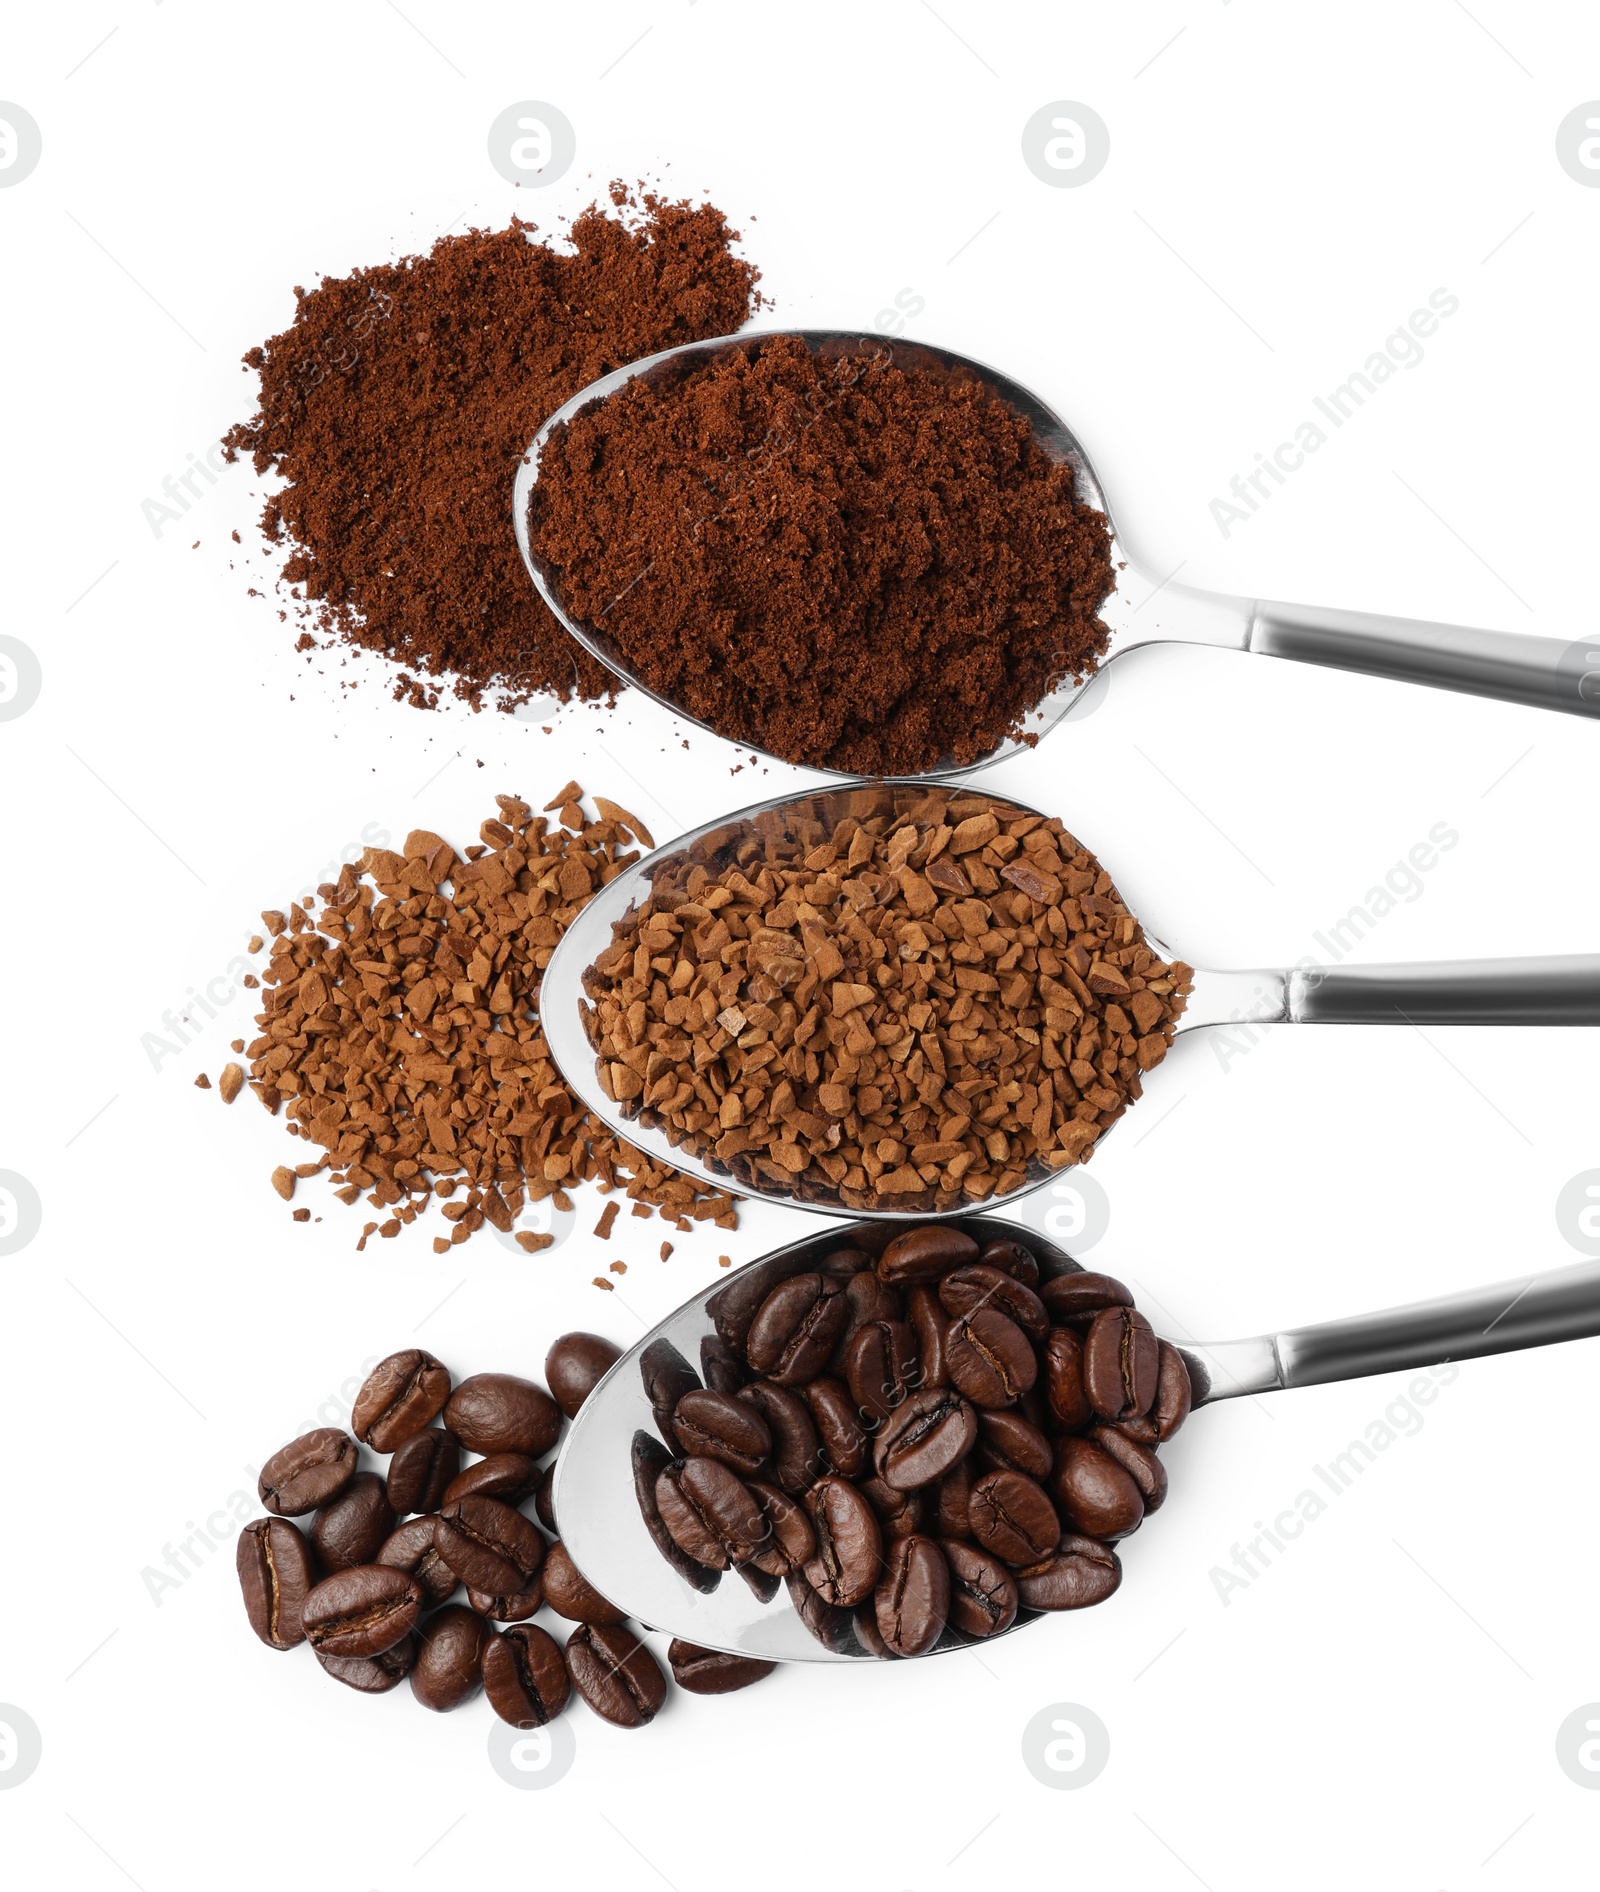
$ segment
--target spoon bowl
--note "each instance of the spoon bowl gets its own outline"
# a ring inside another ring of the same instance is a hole
[[[1450,626],[1373,614],[1256,600],[1199,590],[1176,582],[1176,569],[1159,576],[1132,555],[1117,529],[1108,498],[1083,445],[1067,423],[1032,390],[999,370],[949,349],[850,330],[773,328],[747,331],[659,352],[613,371],[583,388],[544,422],[518,466],[512,493],[513,529],[526,569],[551,612],[574,639],[617,676],[694,726],[764,754],[743,732],[714,729],[642,682],[602,623],[580,621],[565,606],[559,584],[530,542],[529,509],[546,441],[581,410],[641,376],[668,382],[697,370],[727,351],[753,349],[771,334],[797,336],[819,358],[861,358],[982,382],[1029,423],[1046,456],[1072,468],[1078,501],[1106,516],[1116,587],[1099,612],[1111,638],[1098,670],[1142,644],[1187,643],[1262,654],[1591,716],[1600,716],[1600,636],[1570,640]],[[920,781],[970,775],[1019,752],[1024,734],[1034,742],[1068,716],[1095,672],[1063,679],[1026,715],[1025,728],[964,764],[944,757],[929,770],[893,779]],[[1269,492],[1270,468],[1252,474],[1260,497],[1236,479],[1236,510],[1246,517]],[[786,761],[817,767],[812,758],[784,757]],[[820,767],[818,773],[849,779],[840,771]]]

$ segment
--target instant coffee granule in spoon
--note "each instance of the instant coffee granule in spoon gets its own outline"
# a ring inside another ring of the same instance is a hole
[[[406,665],[394,693],[419,707],[433,706],[444,679],[477,707],[487,691],[501,708],[539,694],[604,698],[615,681],[566,635],[527,581],[506,515],[512,479],[529,440],[548,415],[588,382],[643,354],[737,330],[761,303],[755,267],[732,253],[737,236],[718,209],[611,186],[609,208],[596,205],[573,221],[569,254],[524,222],[441,237],[430,251],[297,289],[294,324],[244,355],[244,366],[260,375],[259,412],[224,436],[227,458],[249,454],[257,473],[275,472],[287,483],[265,503],[262,531],[285,555],[281,578],[303,598],[296,621]]]
[[[1084,1161],[1102,1132],[1141,1094],[1141,1077],[1164,1058],[1192,983],[1192,968],[1154,952],[1104,868],[1060,823],[981,796],[934,792],[908,811],[826,822],[802,807],[773,808],[661,861],[648,898],[613,926],[613,943],[584,974],[584,1020],[602,1089],[629,1115],[739,1182],[857,1209],[942,1210],[1012,1192],[1031,1174]]]
[[[447,1228],[433,1243],[440,1253],[489,1223],[532,1252],[552,1238],[512,1228],[525,1203],[551,1198],[564,1211],[580,1183],[618,1191],[647,1213],[652,1207],[684,1232],[697,1220],[736,1227],[734,1199],[656,1162],[611,1134],[574,1099],[551,1060],[536,1014],[541,976],[564,929],[596,889],[634,860],[650,837],[636,816],[597,796],[598,818],[585,816],[576,782],[565,786],[540,816],[516,796],[497,796],[498,811],[462,855],[436,833],[413,830],[402,849],[370,848],[312,900],[261,916],[273,938],[256,1038],[246,1049],[251,1088],[271,1113],[286,1112],[290,1133],[321,1149],[318,1158],[275,1172],[288,1186],[326,1170],[340,1200],[352,1206],[362,1199],[383,1218],[364,1232],[391,1238],[438,1199]]]

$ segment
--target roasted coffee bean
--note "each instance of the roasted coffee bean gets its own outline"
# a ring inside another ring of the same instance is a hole
[[[1145,1507],[1139,1487],[1123,1467],[1098,1446],[1081,1437],[1067,1437],[1056,1442],[1056,1469],[1050,1486],[1069,1530],[1098,1539],[1115,1539],[1134,1531],[1142,1519]]]
[[[738,1270],[730,1281],[710,1296],[706,1304],[706,1312],[712,1317],[718,1337],[739,1357],[745,1357],[748,1330],[756,1312],[773,1285],[774,1271],[769,1265]],[[793,1272],[804,1272],[803,1264],[797,1264]]]
[[[1118,1463],[1139,1489],[1147,1516],[1159,1509],[1166,1496],[1168,1485],[1167,1473],[1154,1448],[1128,1437],[1120,1427],[1100,1425],[1091,1429],[1087,1438]]]
[[[1092,1422],[1094,1413],[1084,1386],[1082,1337],[1073,1327],[1057,1326],[1051,1329],[1045,1349],[1044,1385],[1051,1417],[1058,1430],[1070,1433],[1082,1432]]]
[[[841,1477],[830,1476],[819,1480],[807,1496],[806,1505],[816,1531],[818,1549],[803,1571],[806,1579],[825,1603],[849,1609],[869,1595],[875,1587],[882,1567],[882,1535],[878,1519],[866,1497]]]
[[[450,1374],[431,1354],[419,1349],[406,1349],[389,1356],[375,1367],[359,1391],[352,1412],[352,1428],[358,1438],[380,1453],[392,1453],[407,1437],[429,1425],[444,1407],[451,1390]]]
[[[675,1639],[669,1644],[668,1659],[672,1674],[679,1685],[690,1692],[703,1695],[719,1695],[743,1689],[772,1673],[777,1666],[775,1662],[703,1648],[680,1639]]]
[[[331,1573],[373,1562],[377,1552],[397,1524],[396,1514],[387,1497],[383,1478],[373,1472],[361,1472],[351,1479],[338,1496],[315,1513],[309,1531],[323,1571]]]
[[[1045,1611],[1059,1611],[1087,1607],[1106,1600],[1117,1588],[1121,1579],[1121,1562],[1108,1545],[1086,1536],[1064,1535],[1055,1554],[1041,1564],[1018,1576],[1017,1587],[1022,1606]]]
[[[668,1467],[657,1479],[655,1498],[660,1517],[671,1536],[688,1556],[717,1571],[744,1563],[752,1557],[767,1535],[767,1525],[753,1496],[737,1475],[717,1459],[695,1458]]]
[[[771,1602],[782,1586],[782,1579],[758,1567],[753,1560],[736,1567],[736,1573],[763,1606]]]
[[[830,1251],[817,1265],[819,1272],[844,1282],[863,1271],[872,1271],[874,1258],[859,1247],[847,1247]]]
[[[1026,1334],[1013,1320],[993,1307],[985,1306],[951,1324],[945,1339],[945,1356],[951,1384],[975,1405],[987,1408],[1007,1407],[1034,1384],[1038,1369],[1035,1352]]]
[[[837,1653],[849,1649],[855,1640],[851,1611],[826,1603],[801,1572],[793,1572],[785,1580],[791,1604],[808,1632],[825,1647]]]
[[[1044,1433],[1014,1409],[983,1411],[977,1418],[978,1433],[977,1456],[984,1469],[1014,1469],[1039,1482],[1048,1479],[1054,1463],[1051,1441]]]
[[[771,1436],[771,1461],[777,1483],[792,1496],[801,1496],[822,1472],[820,1439],[809,1407],[798,1393],[763,1380],[754,1382],[740,1389],[737,1398],[763,1416]]]
[[[843,1282],[847,1313],[826,1370],[836,1376],[845,1372],[850,1343],[863,1325],[875,1320],[897,1320],[903,1317],[904,1310],[898,1292],[881,1281],[870,1267],[851,1276]]]
[[[914,1335],[904,1322],[874,1320],[860,1328],[851,1343],[846,1364],[847,1381],[858,1411],[879,1423],[897,1409],[918,1384],[919,1368]]]
[[[367,1657],[377,1655],[405,1637],[415,1626],[423,1604],[421,1587],[401,1569],[370,1564],[337,1572],[316,1585],[305,1599],[300,1616],[306,1637],[315,1651],[334,1656]]]
[[[874,1599],[869,1598],[852,1612],[853,1640],[869,1655],[879,1660],[897,1660],[897,1654],[885,1641],[878,1626]]]
[[[929,1533],[941,1538],[968,1538],[970,1534],[969,1510],[971,1487],[975,1476],[974,1461],[970,1457],[955,1465],[941,1478],[933,1489],[928,1519]]]
[[[657,1505],[656,1492],[659,1479],[675,1462],[663,1446],[643,1430],[636,1430],[632,1443],[632,1472],[635,1495],[645,1527],[657,1549],[685,1581],[704,1595],[715,1590],[720,1580],[720,1571],[700,1563],[681,1548],[668,1530]]]
[[[513,1726],[524,1730],[545,1726],[563,1712],[570,1695],[570,1681],[560,1646],[548,1632],[535,1624],[522,1624],[492,1638],[485,1647],[481,1665],[484,1690],[494,1713]]]
[[[449,1711],[476,1693],[481,1685],[483,1654],[493,1633],[484,1619],[465,1606],[457,1604],[445,1607],[423,1621],[417,1631],[419,1650],[409,1678],[413,1695],[423,1707],[440,1712]]]
[[[258,1493],[263,1506],[276,1516],[296,1517],[330,1501],[347,1486],[358,1467],[359,1447],[345,1432],[337,1428],[321,1428],[307,1433],[270,1456],[258,1477]]]
[[[781,1385],[800,1384],[822,1372],[843,1328],[849,1305],[840,1282],[816,1272],[793,1276],[772,1290],[762,1303],[750,1325],[744,1354],[754,1372]]]
[[[540,1472],[535,1494],[535,1511],[541,1525],[554,1536],[558,1529],[551,1499],[555,1467],[553,1462]]]
[[[457,1587],[459,1580],[434,1547],[433,1536],[437,1514],[424,1514],[399,1525],[379,1548],[373,1560],[376,1564],[401,1570],[412,1577],[422,1591],[425,1607],[436,1607],[448,1599]]]
[[[469,1589],[467,1593],[470,1607],[489,1621],[511,1623],[524,1621],[534,1615],[545,1602],[542,1572],[533,1579],[531,1588],[514,1596],[496,1596],[489,1593]]]
[[[985,1637],[1001,1633],[1013,1624],[1019,1604],[1018,1584],[1000,1561],[971,1543],[947,1538],[939,1540],[950,1572],[949,1622],[968,1636]]]
[[[930,1537],[918,1535],[902,1539],[888,1546],[885,1571],[873,1594],[875,1621],[884,1642],[895,1655],[906,1658],[924,1654],[938,1642],[949,1613],[951,1592],[950,1571],[939,1545]]]
[[[338,1681],[362,1693],[381,1694],[393,1688],[411,1672],[418,1655],[417,1639],[414,1633],[374,1657],[337,1657],[317,1651],[317,1659],[325,1672]]]
[[[545,1374],[550,1393],[567,1418],[574,1419],[589,1394],[620,1357],[623,1351],[612,1342],[592,1333],[579,1331],[563,1335],[549,1348],[545,1363]]]
[[[869,1502],[879,1521],[885,1541],[914,1535],[922,1529],[925,1505],[921,1491],[901,1491],[875,1476],[856,1480],[856,1487]]]
[[[447,1487],[460,1469],[461,1450],[458,1442],[441,1428],[425,1428],[405,1440],[396,1450],[389,1463],[386,1480],[386,1494],[397,1515],[435,1512],[447,1494]]]
[[[686,1455],[716,1458],[741,1473],[755,1473],[772,1450],[772,1433],[760,1411],[740,1399],[707,1388],[685,1394],[674,1411],[673,1428],[679,1446]]]
[[[541,1569],[546,1543],[535,1526],[520,1511],[498,1499],[467,1495],[443,1506],[434,1526],[434,1542],[439,1554],[467,1587],[497,1595],[515,1595],[530,1588],[530,1579]]]
[[[543,1474],[535,1458],[519,1452],[499,1452],[480,1459],[454,1475],[441,1497],[441,1507],[462,1497],[475,1495],[498,1498],[509,1505],[518,1506],[538,1487]]]
[[[675,1445],[672,1419],[677,1403],[688,1391],[700,1389],[702,1382],[683,1355],[670,1341],[658,1339],[646,1347],[640,1357],[640,1372],[645,1394],[652,1407],[655,1422],[664,1439]]]
[[[1154,1403],[1159,1375],[1159,1345],[1148,1321],[1133,1308],[1112,1307],[1096,1315],[1084,1341],[1083,1365],[1084,1387],[1093,1408],[1104,1419],[1113,1421],[1147,1414]]]
[[[913,1392],[879,1429],[874,1448],[874,1465],[877,1476],[893,1488],[907,1492],[934,1482],[971,1451],[978,1437],[978,1417],[972,1405],[949,1387]]]
[[[741,1360],[715,1333],[702,1338],[700,1349],[701,1373],[707,1388],[713,1391],[731,1395],[737,1393],[746,1383],[748,1375]]]
[[[835,1379],[826,1378],[813,1381],[800,1389],[816,1422],[819,1438],[828,1466],[839,1475],[852,1478],[866,1466],[869,1454],[869,1439],[858,1418],[856,1405],[848,1388]]]
[[[1165,1341],[1160,1341],[1157,1396],[1153,1410],[1161,1443],[1170,1439],[1186,1420],[1192,1407],[1192,1385],[1186,1361],[1178,1349]]]
[[[558,1614],[574,1622],[617,1623],[624,1620],[624,1614],[597,1592],[574,1564],[564,1545],[558,1541],[549,1547],[541,1572],[545,1602]]]
[[[276,1650],[288,1650],[305,1639],[301,1619],[301,1607],[318,1580],[312,1548],[294,1525],[277,1518],[262,1518],[243,1527],[236,1549],[236,1568],[249,1621],[258,1638]]]
[[[979,1264],[998,1269],[1037,1291],[1040,1277],[1037,1261],[1030,1251],[1017,1242],[1003,1238],[986,1243],[978,1257]]]
[[[934,1288],[925,1285],[911,1287],[906,1297],[906,1320],[913,1334],[918,1359],[919,1385],[925,1390],[948,1386],[950,1380],[943,1346],[950,1321]]]
[[[879,1277],[892,1285],[901,1286],[935,1282],[948,1271],[978,1259],[979,1244],[948,1223],[936,1223],[905,1232],[891,1240],[877,1260]]]
[[[566,1644],[565,1660],[570,1682],[589,1707],[608,1722],[623,1728],[637,1728],[652,1720],[665,1699],[666,1682],[650,1651],[627,1625],[582,1625],[573,1631]]]
[[[444,1410],[444,1425],[468,1450],[490,1455],[511,1452],[539,1459],[555,1445],[561,1431],[562,1411],[541,1385],[511,1374],[482,1373],[463,1381],[452,1393]]]
[[[1007,1470],[990,1471],[974,1481],[969,1504],[969,1520],[973,1538],[983,1548],[1008,1563],[1024,1566],[1041,1560],[1052,1553],[1060,1537],[1061,1523],[1043,1486],[1020,1473]]]
[[[1040,1299],[1030,1288],[1001,1271],[976,1263],[950,1272],[940,1282],[937,1290],[941,1306],[952,1319],[969,1315],[984,1307],[993,1307],[1013,1321],[1036,1344],[1043,1344],[1049,1331],[1049,1318]]]
[[[1134,1305],[1132,1293],[1121,1282],[1110,1276],[1085,1270],[1076,1270],[1054,1277],[1042,1284],[1039,1290],[1041,1300],[1055,1323],[1083,1329],[1104,1309],[1116,1306],[1130,1307]]]
[[[766,1536],[750,1561],[755,1568],[774,1577],[783,1577],[804,1566],[816,1552],[815,1533],[806,1511],[793,1499],[770,1483],[751,1478],[746,1484],[765,1521]]]

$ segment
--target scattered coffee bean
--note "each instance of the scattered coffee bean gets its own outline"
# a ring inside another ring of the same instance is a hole
[[[373,1561],[380,1565],[401,1570],[412,1577],[422,1591],[426,1607],[436,1607],[446,1601],[458,1586],[459,1579],[439,1554],[433,1542],[436,1514],[426,1514],[409,1520],[396,1528],[380,1547]]]
[[[562,1713],[570,1696],[570,1680],[560,1647],[547,1631],[534,1624],[522,1624],[492,1638],[484,1650],[481,1667],[484,1689],[493,1710],[503,1720],[520,1729],[543,1727]]]
[[[324,1671],[345,1685],[365,1694],[380,1694],[390,1691],[412,1671],[418,1655],[417,1638],[413,1632],[390,1648],[370,1657],[339,1657],[316,1651],[317,1659]]]
[[[544,1388],[529,1380],[505,1373],[485,1373],[472,1376],[455,1388],[443,1410],[445,1426],[468,1450],[485,1454],[519,1453],[535,1459],[543,1456],[555,1444],[561,1429],[562,1411]]]
[[[627,1625],[582,1624],[569,1636],[565,1651],[566,1668],[573,1686],[592,1710],[613,1725],[636,1729],[652,1720],[665,1700],[665,1679],[649,1650]]]
[[[273,1454],[262,1468],[258,1483],[259,1498],[268,1511],[283,1517],[299,1516],[332,1500],[350,1481],[357,1469],[358,1447],[348,1434],[337,1428],[321,1428],[308,1433]]]
[[[551,1394],[568,1419],[574,1419],[588,1395],[621,1356],[621,1350],[613,1343],[589,1332],[574,1332],[562,1336],[549,1349],[545,1362],[545,1377]]]
[[[483,1655],[493,1633],[480,1614],[458,1603],[439,1610],[422,1622],[417,1633],[418,1653],[409,1677],[413,1695],[422,1706],[440,1712],[451,1710],[476,1693],[481,1685]]]
[[[625,1615],[596,1591],[573,1563],[563,1544],[558,1541],[547,1550],[541,1574],[545,1603],[559,1615],[572,1621],[600,1624],[616,1624],[625,1620]]]
[[[450,1395],[450,1375],[430,1354],[418,1349],[407,1349],[388,1356],[372,1371],[358,1393],[352,1412],[352,1424],[356,1437],[380,1453],[390,1453],[410,1435],[428,1425],[444,1407]]]
[[[421,1588],[403,1570],[370,1564],[339,1571],[315,1586],[306,1598],[300,1614],[306,1637],[315,1651],[338,1657],[371,1657],[392,1646],[414,1628],[423,1603]]]
[[[459,1443],[441,1428],[430,1427],[412,1434],[395,1450],[388,1468],[386,1485],[388,1499],[397,1516],[437,1511],[460,1467],[461,1453]]]
[[[540,1481],[541,1469],[534,1458],[519,1452],[497,1452],[475,1462],[457,1473],[451,1480],[440,1500],[441,1506],[462,1497],[475,1495],[499,1498],[516,1507],[532,1493]]]
[[[468,1589],[468,1599],[470,1607],[490,1621],[511,1623],[521,1622],[533,1616],[546,1602],[541,1571],[532,1581],[529,1589],[512,1596],[496,1596],[486,1592]]]
[[[555,1466],[553,1462],[540,1473],[535,1494],[535,1511],[541,1525],[554,1536],[558,1533],[551,1497]]]
[[[1121,1562],[1108,1545],[1093,1538],[1070,1534],[1064,1535],[1055,1553],[1041,1564],[1017,1574],[1017,1585],[1020,1601],[1025,1607],[1049,1611],[1073,1610],[1098,1604],[1114,1593],[1121,1581]]]
[[[236,1567],[250,1625],[262,1642],[277,1650],[288,1650],[306,1639],[301,1619],[303,1604],[317,1582],[316,1565],[311,1546],[295,1526],[281,1519],[263,1518],[244,1527],[237,1544]]]
[[[685,1689],[697,1694],[718,1695],[745,1688],[771,1674],[777,1666],[774,1662],[700,1647],[680,1639],[674,1639],[669,1646],[668,1660],[674,1679]]]
[[[387,1497],[384,1480],[374,1472],[357,1472],[335,1498],[315,1513],[309,1532],[323,1570],[330,1573],[372,1563],[398,1521]]]
[[[434,1544],[440,1555],[468,1588],[500,1595],[514,1595],[525,1590],[543,1562],[545,1542],[535,1526],[515,1508],[495,1498],[468,1495],[443,1506],[434,1525]]]

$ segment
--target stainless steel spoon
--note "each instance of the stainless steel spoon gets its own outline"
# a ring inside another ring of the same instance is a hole
[[[658,1438],[640,1374],[639,1356],[652,1341],[667,1339],[691,1362],[698,1360],[700,1341],[715,1331],[708,1303],[736,1282],[757,1300],[772,1286],[849,1242],[850,1224],[796,1242],[704,1290],[637,1343],[590,1394],[570,1431],[555,1470],[553,1500],[561,1539],[587,1578],[606,1598],[648,1626],[706,1647],[783,1661],[848,1662],[868,1653],[854,1645],[842,1652],[826,1648],[809,1634],[783,1591],[764,1605],[733,1571],[708,1595],[695,1590],[664,1560],[646,1531],[635,1499],[630,1466],[632,1439],[640,1429]],[[1304,1328],[1216,1344],[1182,1346],[1198,1407],[1226,1398],[1345,1380],[1584,1338],[1600,1333],[1600,1262],[1589,1262],[1455,1295]],[[994,1217],[959,1218],[958,1224],[979,1241],[1013,1238],[1033,1251],[1046,1278],[1078,1269],[1078,1264],[1030,1229]],[[949,1630],[932,1653],[973,1645]],[[1036,1620],[1040,1612],[1022,1611],[1014,1627]]]
[[[528,507],[544,444],[553,429],[639,375],[675,375],[773,333],[800,335],[815,354],[878,354],[905,366],[932,364],[980,379],[1029,420],[1046,454],[1074,468],[1078,498],[1105,514],[1112,527],[1116,590],[1100,612],[1112,635],[1100,668],[1142,644],[1184,643],[1239,650],[1600,718],[1600,632],[1576,641],[1439,624],[1353,611],[1280,603],[1200,591],[1153,575],[1130,557],[1089,457],[1066,423],[1030,390],[999,371],[948,350],[844,330],[754,330],[658,352],[597,379],[557,410],[536,433],[516,474],[512,503],[516,541],[533,582],[556,618],[581,645],[612,671],[695,726],[711,729],[638,681],[601,624],[579,622],[565,609],[555,582],[529,544]],[[1029,717],[1028,734],[1040,735],[1062,720],[1083,686],[1066,680],[1040,704],[1038,720]],[[1018,752],[1021,743],[1011,737],[964,767],[942,766],[911,780],[968,774]]]
[[[1600,956],[1575,955],[1383,966],[1194,972],[1194,989],[1177,1027],[1180,1032],[1238,1023],[1438,1025],[1600,1025]],[[821,789],[759,803],[692,831],[634,864],[595,894],[563,936],[543,977],[538,1011],[555,1063],[591,1112],[622,1137],[658,1160],[741,1196],[760,1196],[827,1214],[902,1221],[930,1219],[927,1206],[865,1211],[843,1202],[821,1176],[785,1188],[760,1175],[738,1178],[677,1146],[662,1127],[650,1127],[606,1096],[596,1076],[596,1059],[585,1030],[583,974],[612,942],[612,925],[648,895],[648,882],[666,860],[686,852],[709,863],[728,854],[754,831],[755,820],[779,810],[833,824],[848,813],[860,818],[890,813],[924,819],[942,802],[974,791],[957,785],[906,783]],[[1062,1174],[1035,1162],[1017,1190],[987,1200],[999,1208]],[[1024,815],[1044,812],[983,789],[984,799]],[[1147,942],[1165,959],[1178,956],[1146,929]]]

